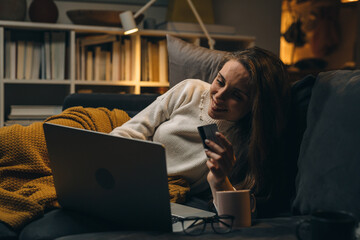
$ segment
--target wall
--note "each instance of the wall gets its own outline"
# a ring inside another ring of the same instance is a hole
[[[243,35],[256,36],[256,45],[269,50],[279,55],[280,37],[281,8],[282,0],[213,0],[215,12],[214,13],[216,23],[234,26],[239,34]]]
[[[214,12],[215,22],[218,24],[233,26],[236,28],[238,35],[256,36],[256,45],[260,46],[273,52],[279,55],[280,37],[281,0],[213,0],[213,6],[216,11]],[[71,23],[66,15],[66,11],[72,9],[109,9],[122,10],[129,9],[135,11],[141,7],[138,5],[118,5],[102,3],[70,2],[64,1],[55,1],[59,10],[59,23]],[[166,11],[167,11],[166,7],[157,6],[153,6],[145,12],[147,18],[148,17],[155,18],[157,23],[165,21]],[[29,6],[32,0],[27,0]]]

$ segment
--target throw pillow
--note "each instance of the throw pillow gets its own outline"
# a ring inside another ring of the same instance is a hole
[[[173,36],[167,35],[167,44],[169,64],[169,79],[170,87],[174,86],[181,81],[185,79],[191,78],[200,79],[207,82],[211,83],[214,79],[218,71],[218,67],[223,57],[227,53],[223,51],[212,50],[189,43],[182,40]]]
[[[307,116],[307,128],[304,134],[298,161],[298,173],[296,181],[297,194],[293,204],[293,209],[295,214],[309,214],[314,211],[319,210],[342,210],[351,212],[360,218],[360,176],[359,172],[360,166],[360,153],[359,149],[360,137],[359,125],[360,121],[360,70],[353,71],[339,70],[319,74],[312,91],[312,96],[309,105]]]

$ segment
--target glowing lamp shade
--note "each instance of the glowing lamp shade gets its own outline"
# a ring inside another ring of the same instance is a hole
[[[119,14],[121,21],[121,23],[123,27],[125,32],[123,33],[126,35],[131,34],[138,31],[138,29],[135,22],[133,14],[131,11],[126,11],[120,14]]]
[[[356,2],[359,0],[341,0],[342,3],[348,3],[352,2]]]

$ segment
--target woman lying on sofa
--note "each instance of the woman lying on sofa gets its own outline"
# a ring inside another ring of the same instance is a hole
[[[223,190],[246,189],[251,189],[257,198],[258,216],[265,216],[269,210],[275,209],[266,204],[276,197],[273,191],[276,187],[279,168],[281,158],[278,154],[287,119],[290,102],[290,86],[284,65],[277,56],[261,48],[254,47],[249,49],[229,54],[225,57],[220,65],[218,73],[212,84],[203,81],[192,79],[184,80],[169,90],[136,116],[121,126],[114,129],[111,134],[127,137],[153,141],[162,143],[166,147],[168,175],[173,176],[180,176],[186,180],[190,186],[186,204],[207,209],[207,202],[216,203],[215,192]],[[210,150],[204,149],[196,127],[216,123],[220,131],[216,135],[219,145],[212,141],[205,141]]]

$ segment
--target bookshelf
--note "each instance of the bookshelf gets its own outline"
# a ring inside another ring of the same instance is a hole
[[[8,21],[0,21],[0,57],[1,61],[0,68],[0,127],[4,125],[10,110],[11,105],[62,105],[64,99],[68,94],[82,92],[128,93],[141,94],[166,91],[169,86],[167,76],[168,70],[163,64],[167,64],[166,33],[206,47],[207,41],[203,34],[197,33],[176,32],[160,30],[143,30],[130,36],[124,36],[122,28],[77,25],[71,24],[56,24]],[[215,49],[228,50],[240,49],[254,45],[255,37],[236,35],[211,35],[216,41]]]

